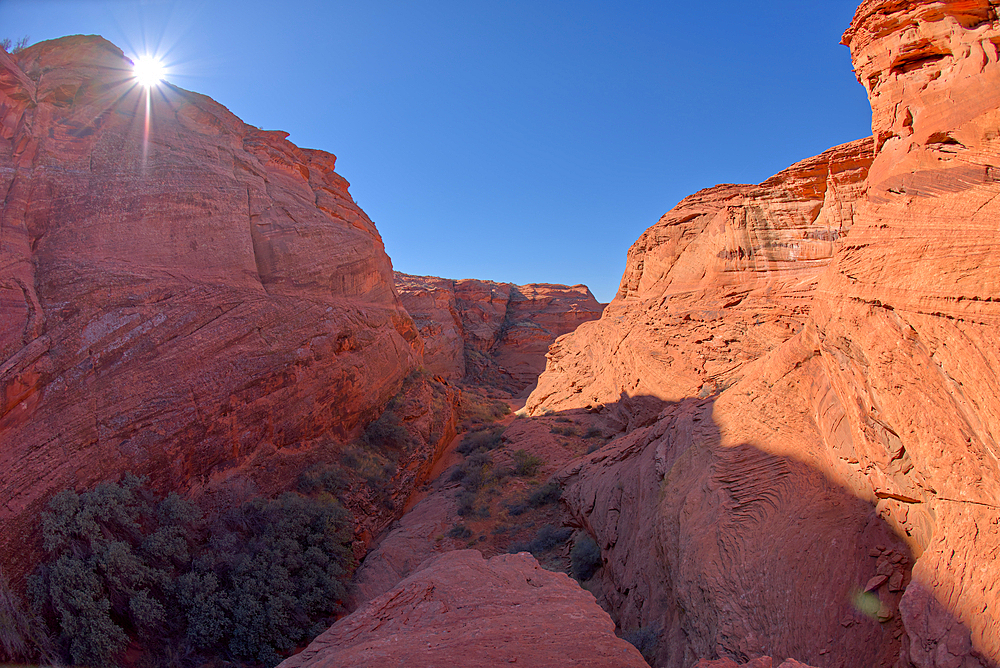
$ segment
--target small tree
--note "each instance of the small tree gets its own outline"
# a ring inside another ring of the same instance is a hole
[[[4,38],[0,39],[0,46],[6,51],[10,53],[18,53],[27,47],[29,42],[29,36],[24,36],[17,41],[12,47],[12,42],[10,38]]]

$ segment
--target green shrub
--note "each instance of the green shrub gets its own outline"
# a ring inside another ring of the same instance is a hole
[[[529,453],[526,450],[520,449],[513,453],[514,465],[514,470],[517,475],[525,477],[531,477],[537,474],[544,462],[542,458]]]
[[[47,665],[54,665],[57,659],[52,639],[48,633],[43,620],[29,610],[22,599],[14,592],[4,571],[0,567],[0,660],[21,663],[43,663]]]
[[[589,534],[583,534],[574,544],[570,552],[571,574],[577,580],[582,582],[590,579],[599,567],[603,566],[601,551],[596,542]]]
[[[561,497],[561,488],[557,483],[551,482],[543,485],[534,490],[527,498],[527,504],[534,509],[548,504],[556,503]]]
[[[350,486],[348,480],[340,468],[318,464],[311,467],[299,475],[297,481],[297,489],[300,493],[309,494],[320,492],[337,495]],[[354,464],[357,465],[357,459]]]
[[[456,449],[460,454],[467,455],[477,452],[486,452],[496,449],[502,445],[503,441],[502,436],[504,428],[500,427],[496,427],[467,434]]]
[[[472,537],[472,531],[463,524],[460,523],[453,526],[448,532],[448,537],[455,539],[466,539]]]
[[[410,443],[410,436],[397,414],[391,407],[385,410],[379,418],[367,426],[360,440],[365,445],[376,450],[397,461]]]
[[[28,581],[34,610],[57,632],[63,659],[77,665],[116,666],[131,637],[141,640],[150,664],[182,665],[203,663],[197,653],[247,659],[272,666],[280,662],[280,656],[323,628],[346,595],[345,581],[350,577],[352,524],[349,515],[329,493],[313,498],[287,493],[273,500],[258,499],[244,504],[208,522],[196,507],[172,493],[162,500],[144,488],[144,480],[127,474],[120,484],[103,483],[87,493],[65,491],[54,496],[42,518],[45,558]]]
[[[462,396],[459,419],[467,427],[476,424],[493,422],[511,412],[510,406],[504,401],[487,397],[473,391],[465,391]]]
[[[533,540],[529,542],[516,542],[511,544],[508,549],[508,553],[516,553],[526,551],[531,553],[537,557],[541,554],[550,550],[564,543],[572,535],[573,531],[571,528],[558,528],[550,524],[546,524],[537,532]]]

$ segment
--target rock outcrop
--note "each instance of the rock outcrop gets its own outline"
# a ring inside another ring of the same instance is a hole
[[[551,343],[560,336],[576,329],[581,323],[599,318],[603,308],[585,285],[528,284],[523,286],[470,279],[456,280],[403,274],[396,272],[395,282],[401,301],[416,323],[424,343],[424,364],[428,371],[452,379],[463,379],[492,385],[516,394],[532,387],[545,366],[545,357]]]
[[[1000,325],[1000,29],[996,2],[985,0],[866,0],[844,38],[873,106],[873,142],[852,143],[795,166],[758,187],[718,187],[688,198],[643,235],[631,251],[619,294],[598,320],[559,340],[527,406],[535,413],[587,406],[626,435],[560,474],[570,508],[601,545],[606,564],[593,591],[623,626],[655,625],[663,629],[659,665],[684,667],[698,657],[791,657],[822,666],[993,666],[1000,663],[1000,518],[1000,352],[995,333]],[[822,175],[807,180],[796,176],[812,163]],[[799,191],[782,183],[814,184]]]
[[[0,190],[5,194],[0,219],[0,444],[0,560],[10,573],[25,573],[33,556],[25,537],[36,535],[37,516],[50,494],[62,488],[83,488],[126,471],[148,475],[157,489],[210,490],[237,476],[249,479],[258,494],[285,487],[310,460],[311,444],[318,437],[344,438],[379,412],[420,358],[417,330],[394,294],[392,268],[376,228],[350,197],[329,153],[298,148],[281,133],[248,127],[214,100],[164,84],[147,92],[133,83],[130,63],[117,48],[100,38],[75,36],[38,44],[12,56],[0,50]]]
[[[616,402],[623,396],[650,396],[669,401],[714,392],[738,379],[744,366],[790,338],[806,322],[819,275],[832,259],[836,242],[852,228],[854,205],[863,189],[873,152],[871,140],[858,140],[801,162],[758,185],[719,185],[686,198],[641,236],[629,251],[619,291],[601,319],[582,325],[575,335],[559,340],[552,348],[548,366],[527,403],[528,410],[557,410]]]
[[[503,555],[485,560],[477,550],[461,550],[434,557],[394,588],[330,627],[303,651],[280,664],[281,668],[316,668],[345,666],[378,668],[402,666],[409,668],[451,665],[473,668],[513,664],[524,666],[636,667],[648,666],[636,649],[614,635],[614,624],[589,593],[564,574],[545,571],[529,554]]]

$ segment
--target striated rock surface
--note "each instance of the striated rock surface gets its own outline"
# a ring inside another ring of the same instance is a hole
[[[0,261],[0,497],[0,561],[16,574],[28,570],[31,554],[23,538],[34,534],[38,513],[54,490],[89,486],[127,470],[148,475],[156,488],[209,490],[240,474],[265,494],[287,485],[310,457],[311,442],[322,435],[340,439],[377,414],[420,358],[417,330],[394,294],[391,265],[374,225],[353,202],[330,154],[296,147],[283,134],[248,127],[215,101],[166,84],[148,93],[132,84],[130,64],[118,49],[101,38],[77,36],[37,44],[13,56],[0,51]]]
[[[491,384],[516,394],[532,387],[545,365],[545,357],[550,345],[557,337],[572,331],[582,323],[599,318],[603,308],[585,285],[528,284],[523,286],[470,279],[458,280],[409,275],[396,272],[395,282],[401,301],[416,323],[424,344],[424,364],[428,371],[453,379],[467,378],[472,381]]]
[[[557,410],[616,402],[623,396],[651,396],[668,401],[713,392],[740,377],[743,366],[790,338],[805,322],[819,275],[832,258],[836,242],[851,229],[855,203],[862,192],[872,153],[871,140],[858,140],[796,164],[759,185],[719,185],[686,198],[641,236],[629,251],[620,289],[601,319],[584,325],[573,335],[554,344],[546,370],[527,403],[528,410]]]
[[[1000,469],[1000,241],[1000,3],[984,0],[941,2],[864,2],[845,36],[859,77],[869,91],[878,150],[868,180],[868,192],[855,217],[855,226],[820,283],[814,313],[820,357],[829,385],[829,410],[851,428],[825,437],[832,457],[845,476],[872,490],[919,557],[899,608],[908,633],[903,656],[917,666],[982,665],[1000,660]]]
[[[477,550],[461,550],[435,557],[398,585],[331,627],[300,653],[280,664],[281,668],[353,666],[374,668],[438,666],[489,667],[513,664],[520,666],[636,667],[648,666],[635,648],[614,635],[614,624],[588,593],[566,575],[545,571],[529,554],[503,555],[485,560]]]
[[[844,38],[873,106],[873,142],[847,145],[795,166],[766,183],[790,179],[815,160],[827,163],[824,193],[782,203],[799,214],[782,218],[751,202],[746,187],[720,186],[687,199],[644,234],[632,250],[619,293],[602,318],[559,340],[527,406],[535,413],[588,406],[605,421],[605,429],[627,434],[560,474],[569,508],[601,544],[606,564],[592,590],[623,626],[653,625],[663,629],[659,666],[689,666],[699,657],[729,658],[740,664],[755,656],[792,657],[821,666],[975,667],[1000,665],[1000,462],[1000,226],[1000,29],[996,3],[985,0],[875,0],[863,2]],[[830,241],[823,251],[794,256],[785,229],[766,220],[809,221],[808,203],[819,208],[816,222],[837,211],[840,223],[816,231]],[[747,227],[749,237],[777,240],[748,246],[728,241],[734,220],[753,220],[759,210],[765,223]]]

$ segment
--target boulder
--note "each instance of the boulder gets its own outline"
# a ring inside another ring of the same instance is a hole
[[[504,665],[543,667],[566,665],[598,668],[647,667],[637,649],[614,635],[614,624],[589,593],[564,574],[545,571],[529,553],[496,556],[486,561],[476,550],[460,550],[434,557],[391,590],[375,598],[319,636],[305,650],[281,663],[280,668],[331,668],[343,666],[380,668],[401,667],[412,668],[452,665],[470,668]]]

